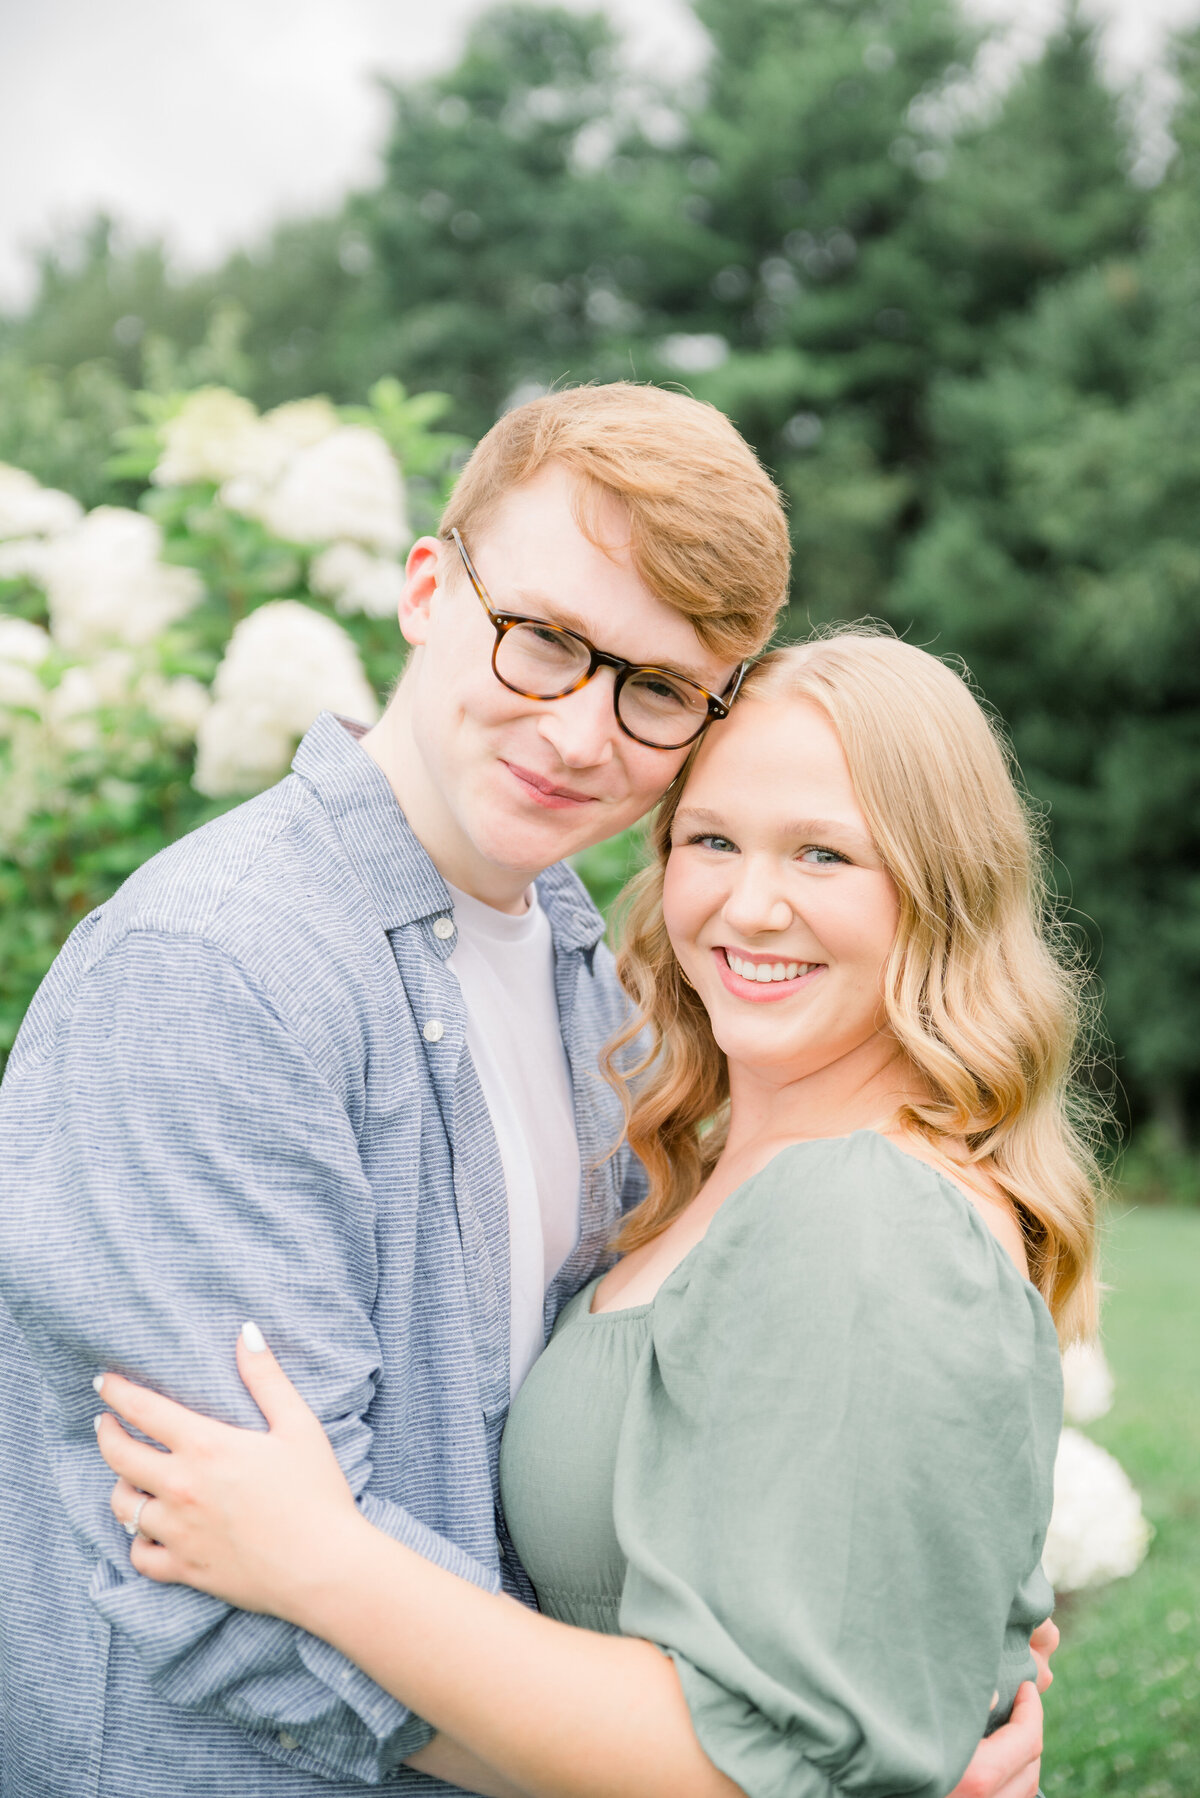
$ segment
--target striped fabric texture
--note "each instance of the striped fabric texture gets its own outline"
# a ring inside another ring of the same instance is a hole
[[[464,1037],[462,997],[446,962],[454,946],[449,894],[353,728],[325,713],[305,736],[286,780],[156,856],[76,929],[35,997],[0,1089],[0,1787],[3,1798],[336,1798],[384,1780],[416,1793],[447,1789],[400,1766],[429,1729],[334,1651],[293,1628],[132,1574],[126,1536],[109,1511],[110,1476],[95,1447],[93,1375],[115,1369],[225,1420],[262,1426],[236,1374],[233,1345],[242,1320],[253,1317],[326,1427],[363,1510],[385,1532],[483,1587],[532,1596],[497,1519],[497,1453],[509,1389],[507,1206],[499,1153]],[[547,1298],[547,1320],[601,1266],[619,1211],[641,1195],[641,1172],[624,1150],[612,1156],[621,1110],[597,1068],[598,1051],[625,1013],[598,915],[573,872],[559,865],[537,882],[555,941],[557,998],[573,1083],[583,1174],[580,1239]]]

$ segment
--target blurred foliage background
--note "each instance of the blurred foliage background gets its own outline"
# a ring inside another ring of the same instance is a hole
[[[1200,47],[1177,44],[1176,152],[1161,180],[1147,186],[1125,103],[1101,82],[1090,32],[1072,15],[1001,94],[983,93],[974,71],[983,34],[941,0],[694,0],[713,47],[706,75],[677,89],[629,77],[608,21],[540,6],[504,6],[479,16],[449,72],[392,88],[393,122],[379,179],[332,214],[289,224],[210,274],[174,279],[161,244],[128,244],[109,220],[43,250],[35,301],[0,324],[0,456],[90,504],[136,500],[138,489],[109,457],[113,433],[136,418],[134,394],[219,381],[267,407],[314,392],[357,403],[382,376],[450,396],[447,429],[473,440],[506,404],[557,382],[626,377],[677,382],[726,410],[788,493],[796,554],[790,635],[815,621],[875,614],[939,653],[961,655],[1010,728],[1031,794],[1046,807],[1062,888],[1103,986],[1119,1110],[1143,1133],[1142,1166],[1164,1189],[1187,1193],[1200,1115],[1200,419]]]

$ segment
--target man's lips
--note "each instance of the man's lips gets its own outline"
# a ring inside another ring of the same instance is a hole
[[[718,946],[711,952],[723,985],[734,996],[757,1003],[781,1000],[790,996],[816,979],[825,971],[825,964],[801,961],[798,957],[751,954]],[[793,965],[798,969],[794,977],[768,980],[750,979],[735,971],[728,958],[731,952],[743,963],[775,968],[781,964],[786,972]]]
[[[527,796],[535,803],[548,809],[568,809],[595,802],[594,795],[558,785],[535,772],[501,758],[503,764],[514,777]]]

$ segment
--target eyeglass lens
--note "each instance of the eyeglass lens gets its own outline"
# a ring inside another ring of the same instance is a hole
[[[554,627],[524,622],[505,630],[496,650],[495,671],[504,682],[532,697],[556,698],[570,691],[587,672],[590,656],[582,642]],[[694,736],[709,714],[706,697],[658,670],[631,672],[620,687],[617,703],[618,715],[626,729],[643,741],[659,747],[680,747]]]

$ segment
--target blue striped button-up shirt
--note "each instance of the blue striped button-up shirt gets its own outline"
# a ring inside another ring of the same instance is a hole
[[[507,1202],[498,1148],[465,1040],[462,998],[446,960],[454,946],[450,897],[376,765],[328,713],[307,734],[285,781],[156,856],[74,931],[28,1011],[0,1094],[0,1789],[5,1798],[269,1798],[348,1793],[388,1777],[416,1792],[446,1789],[400,1765],[429,1736],[427,1726],[329,1647],[286,1624],[134,1576],[94,1438],[92,1376],[113,1368],[229,1421],[260,1422],[237,1376],[232,1348],[242,1320],[255,1319],[327,1429],[364,1513],[385,1532],[482,1587],[530,1593],[497,1525],[497,1453],[509,1386]],[[597,1052],[625,1012],[598,916],[574,874],[560,865],[537,882],[553,934],[559,1013],[572,1075],[583,1172],[580,1240],[548,1294],[547,1317],[600,1266],[620,1208],[640,1194],[640,1173],[616,1141],[620,1107],[597,1071]]]

